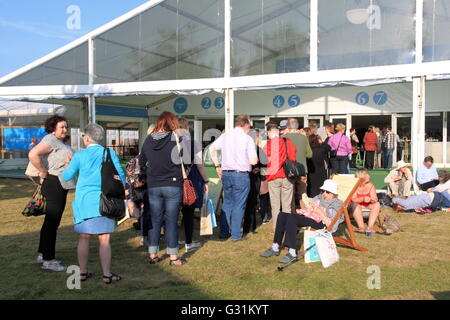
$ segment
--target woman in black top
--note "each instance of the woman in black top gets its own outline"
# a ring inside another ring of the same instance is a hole
[[[169,112],[163,112],[158,120],[154,132],[148,136],[143,146],[140,158],[140,164],[147,164],[147,177],[148,193],[152,226],[149,233],[149,260],[150,264],[156,264],[162,260],[158,257],[161,227],[164,221],[165,227],[165,233],[167,248],[167,252],[170,256],[170,265],[182,265],[186,262],[178,258],[179,249],[178,244],[178,218],[181,206],[183,189],[182,188],[183,179],[182,174],[179,154],[177,150],[176,135],[175,131],[179,129],[179,124],[175,115]]]
[[[329,177],[329,169],[328,165],[329,161],[329,152],[331,151],[331,147],[326,143],[323,142],[321,138],[317,135],[310,135],[309,138],[310,145],[313,152],[313,156],[311,159],[307,159],[308,171],[308,196],[313,198],[320,194],[320,188]]]

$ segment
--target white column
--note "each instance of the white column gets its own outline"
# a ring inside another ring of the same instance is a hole
[[[424,0],[416,0],[416,63],[422,63],[423,59],[423,18]]]
[[[392,133],[393,131],[396,135],[398,134],[397,119],[396,114],[392,114],[391,119],[391,123]],[[393,166],[395,166],[399,159],[397,158],[398,144],[396,139],[394,146],[395,146],[392,161],[393,159]]]
[[[232,130],[234,127],[235,110],[234,99],[234,90],[232,89],[226,89],[225,92],[225,119],[226,131]]]
[[[148,132],[149,124],[148,119],[144,119],[140,122],[139,127],[139,150],[141,150],[144,143],[148,135],[147,132]]]
[[[318,0],[311,0],[310,7],[310,72],[314,72],[318,70],[318,13]]]
[[[202,126],[203,122],[200,120],[196,120],[198,119],[194,120],[194,137],[195,141],[202,145],[203,141],[203,131]]]
[[[89,111],[89,123],[91,124],[96,123],[96,100],[94,94],[90,94],[88,97]]]
[[[231,35],[231,11],[232,9],[231,4],[231,0],[224,0],[224,16],[225,20],[224,31],[224,67],[225,68],[224,73],[224,77],[228,79],[229,78],[231,77],[231,40],[232,42]]]
[[[413,106],[412,129],[412,153],[411,157],[414,170],[417,170],[420,164],[423,160],[425,156],[425,77],[414,77],[413,80]]]
[[[443,121],[443,161],[444,167],[447,167],[447,163],[449,159],[448,159],[447,155],[448,149],[448,141],[447,143],[448,137],[448,129],[447,131],[448,123],[448,113],[446,112],[444,112]]]

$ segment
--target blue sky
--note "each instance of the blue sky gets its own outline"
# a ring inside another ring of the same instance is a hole
[[[108,0],[0,0],[0,77],[16,70],[55,50],[131,10],[148,0],[128,0],[124,1]],[[67,8],[72,5],[79,6],[81,13],[81,30],[68,30],[67,21],[71,15],[67,13]]]

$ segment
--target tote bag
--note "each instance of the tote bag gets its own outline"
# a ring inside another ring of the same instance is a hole
[[[22,212],[22,216],[23,215],[27,217],[35,217],[43,215],[46,213],[46,198],[43,196],[42,191],[42,187],[41,185],[37,185],[37,189],[34,194],[32,198],[28,203],[25,208]]]
[[[328,268],[339,261],[340,258],[337,249],[335,242],[333,238],[332,234],[326,231],[327,232],[322,232],[316,235],[315,239],[321,261],[324,268]]]
[[[101,215],[112,219],[120,220],[124,218],[126,213],[125,201],[125,191],[119,175],[112,160],[109,148],[105,148],[102,161],[101,176],[101,185],[100,208]]]
[[[213,235],[213,227],[211,215],[211,211],[210,207],[206,201],[203,206],[201,212],[201,213],[200,236],[208,236]]]

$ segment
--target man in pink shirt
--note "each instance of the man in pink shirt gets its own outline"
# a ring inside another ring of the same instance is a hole
[[[241,228],[248,196],[250,191],[250,182],[249,173],[252,169],[252,166],[258,164],[258,158],[256,152],[255,143],[248,133],[251,127],[250,121],[248,115],[242,115],[237,117],[235,124],[235,128],[224,134],[211,145],[211,158],[214,163],[219,177],[222,181],[224,192],[224,200],[222,208],[222,216],[226,218],[226,224],[221,218],[220,233],[220,237],[226,239],[229,234],[229,227],[231,230],[231,237],[233,241],[247,240],[243,236]],[[222,166],[219,165],[217,153],[220,149],[222,153]]]

